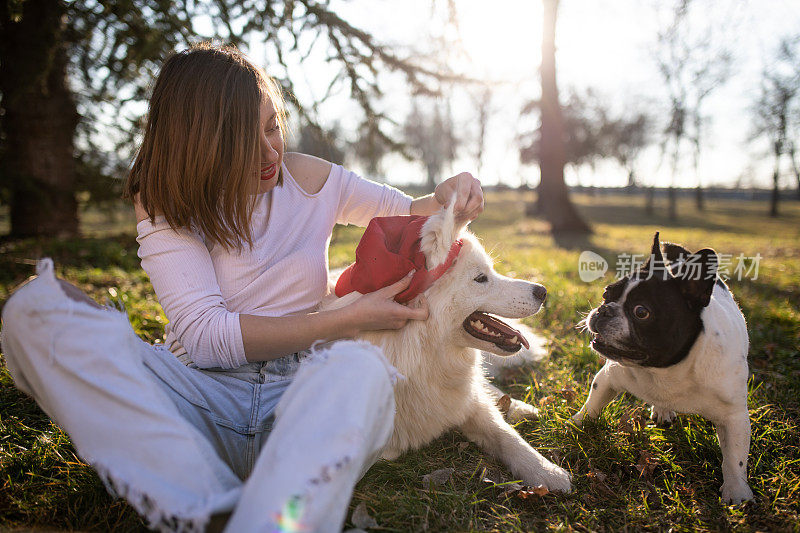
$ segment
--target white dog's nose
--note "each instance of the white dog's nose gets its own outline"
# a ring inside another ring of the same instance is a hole
[[[532,288],[533,294],[535,298],[543,302],[546,298],[547,292],[546,288],[542,285],[533,283]]]

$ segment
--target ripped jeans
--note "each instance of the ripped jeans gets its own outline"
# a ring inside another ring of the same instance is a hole
[[[150,345],[135,335],[124,312],[94,306],[67,296],[54,275],[52,262],[47,258],[36,265],[39,276],[17,290],[3,307],[2,351],[17,387],[34,398],[44,411],[69,434],[79,454],[98,472],[111,493],[125,498],[153,528],[164,531],[202,531],[212,515],[231,512],[226,531],[340,531],[354,485],[377,458],[392,432],[394,412],[393,385],[397,375],[378,348],[363,342],[341,341],[312,352],[293,374],[277,380],[267,372],[268,364],[254,363],[229,371],[200,370],[183,365],[165,347]]]

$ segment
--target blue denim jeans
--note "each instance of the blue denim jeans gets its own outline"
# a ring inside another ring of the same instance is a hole
[[[3,309],[2,349],[16,386],[33,397],[46,413],[68,433],[80,456],[95,468],[111,492],[127,499],[152,527],[164,531],[202,531],[212,514],[232,511],[228,531],[272,531],[289,518],[307,531],[340,531],[354,484],[379,455],[392,433],[394,410],[393,385],[396,374],[377,347],[362,342],[342,341],[308,353],[302,362],[297,354],[266,363],[252,363],[233,370],[203,370],[181,364],[164,346],[153,346],[136,337],[124,312],[94,306],[67,295],[54,275],[51,260],[42,260],[37,267],[39,276],[13,293]]]
[[[192,365],[187,367],[162,345],[155,345],[151,354],[144,362],[167,396],[172,400],[182,417],[207,437],[219,455],[240,479],[244,480],[250,474],[258,454],[273,428],[275,411],[279,401],[290,384],[299,366],[299,356],[295,354],[273,361],[252,363],[230,370],[214,369],[204,370]]]

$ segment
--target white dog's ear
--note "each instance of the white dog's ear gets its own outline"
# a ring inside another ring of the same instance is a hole
[[[430,270],[445,261],[452,245],[467,225],[467,220],[457,224],[454,212],[454,197],[450,202],[437,213],[429,217],[421,231],[421,251],[426,255],[427,268]]]

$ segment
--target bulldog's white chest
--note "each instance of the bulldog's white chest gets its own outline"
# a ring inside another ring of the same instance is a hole
[[[637,368],[635,369],[625,369],[622,374],[624,378],[619,382],[627,392],[649,403],[675,412],[699,414],[706,417],[719,410],[720,398],[716,391],[717,387],[711,376],[705,376],[692,372],[664,372],[662,368],[657,372]]]
[[[618,370],[620,377],[619,384],[628,392],[653,405],[680,413],[698,414],[712,421],[720,419],[732,410],[736,410],[746,403],[748,370],[746,358],[748,343],[721,342],[710,327],[698,339],[687,358],[679,364],[664,368],[624,367]]]

